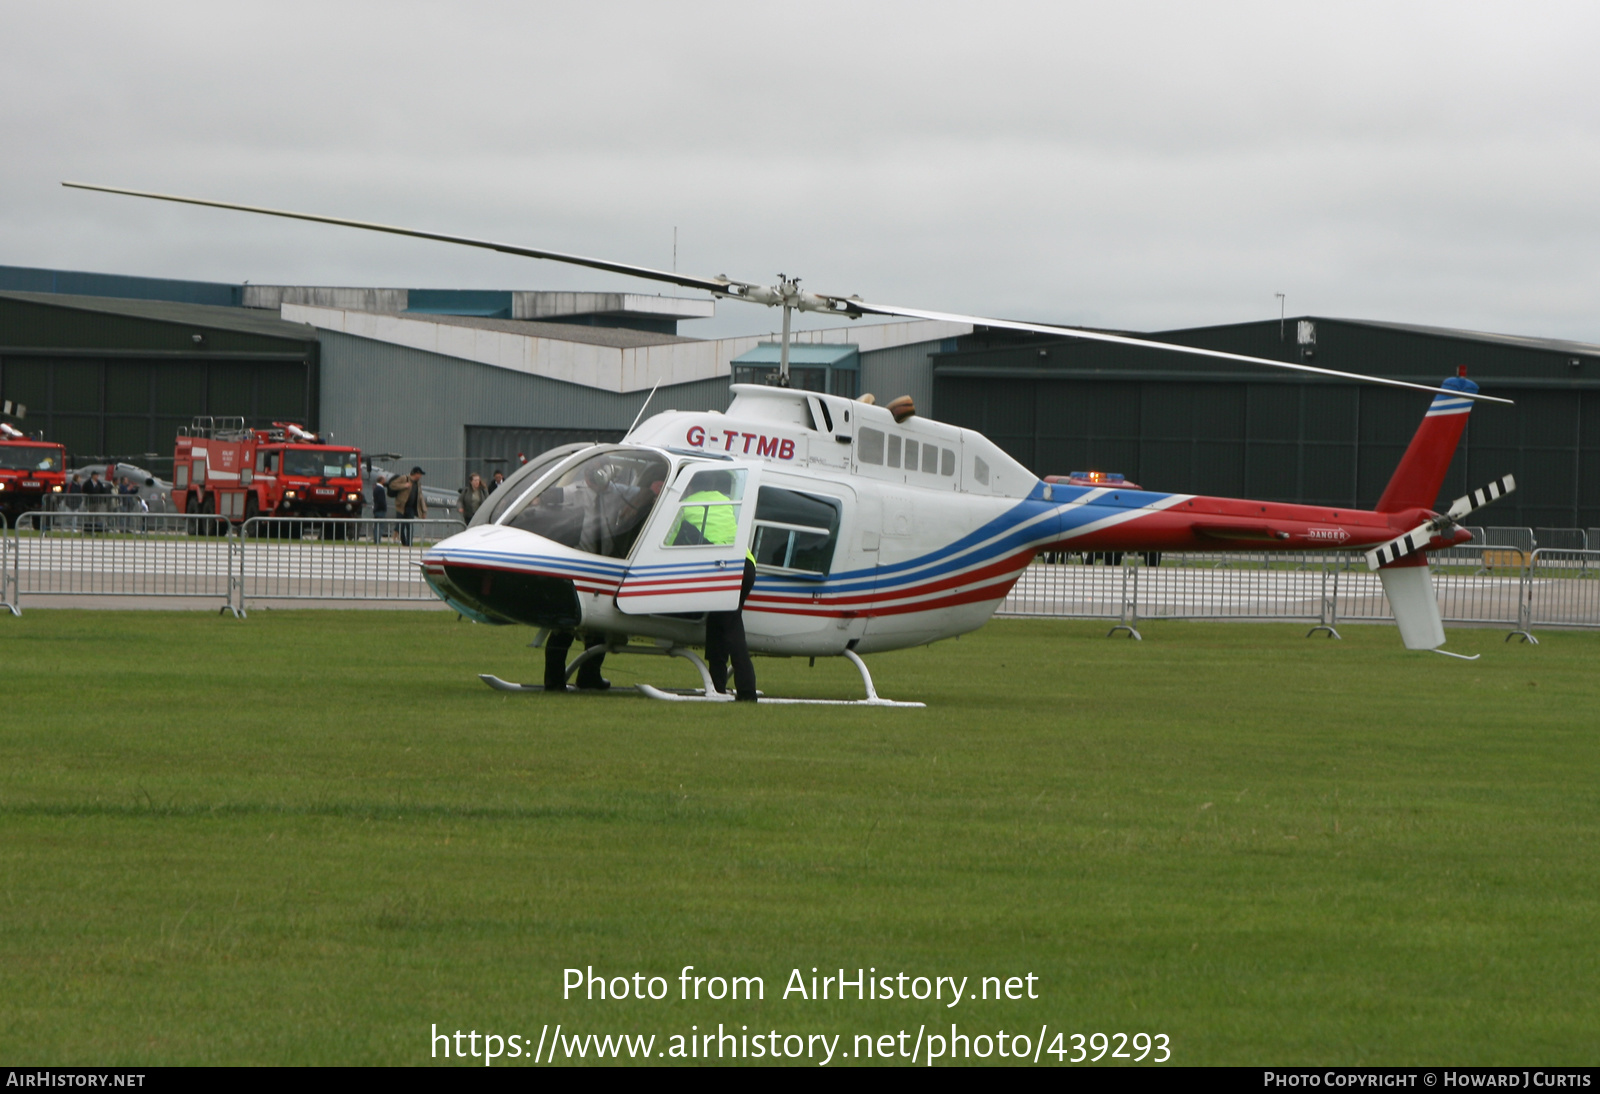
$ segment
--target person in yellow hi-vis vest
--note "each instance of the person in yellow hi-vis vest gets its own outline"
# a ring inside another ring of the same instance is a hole
[[[735,543],[738,523],[737,509],[734,503],[734,478],[730,472],[718,470],[698,472],[690,484],[696,490],[681,499],[679,512],[665,539],[669,545],[723,545]],[[747,550],[737,610],[707,613],[706,628],[706,659],[713,685],[718,692],[726,693],[729,662],[731,658],[738,701],[756,701],[757,685],[742,618],[742,609],[750,594],[756,576],[754,556]]]

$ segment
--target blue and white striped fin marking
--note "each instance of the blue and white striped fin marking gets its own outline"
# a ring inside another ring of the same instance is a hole
[[[1458,519],[1497,500],[1515,490],[1516,486],[1513,475],[1507,474],[1470,494],[1455,500],[1445,514],[1452,519]]]
[[[1433,417],[1469,413],[1472,407],[1473,400],[1441,394],[1435,397],[1425,416],[1429,418]]]
[[[1462,395],[1442,393],[1436,395],[1425,416],[1430,417],[1465,414],[1471,411],[1473,400]],[[1440,387],[1469,394],[1475,394],[1479,390],[1477,385],[1463,376],[1454,376],[1446,379]]]
[[[1437,530],[1433,522],[1429,522],[1385,544],[1366,553],[1367,562],[1370,570],[1376,570],[1401,558],[1425,547],[1435,535]]]

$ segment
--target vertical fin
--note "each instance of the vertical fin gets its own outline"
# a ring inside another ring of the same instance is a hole
[[[1434,649],[1443,644],[1445,639],[1440,612],[1427,566],[1421,562],[1421,555],[1415,564],[1384,567],[1378,573],[1406,649]]]
[[[1432,509],[1443,486],[1445,477],[1472,408],[1473,400],[1441,394],[1436,396],[1376,506],[1377,512],[1397,512],[1413,508]],[[1475,383],[1461,375],[1446,379],[1441,386],[1456,391],[1475,393],[1479,390]]]

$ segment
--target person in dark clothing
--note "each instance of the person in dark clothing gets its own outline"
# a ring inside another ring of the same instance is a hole
[[[731,657],[738,701],[754,702],[757,698],[756,677],[748,648],[742,616],[742,610],[751,592],[756,574],[754,559],[746,556],[738,608],[731,611],[708,613],[706,623],[706,658],[713,685],[718,692],[727,692],[728,663]]]
[[[411,546],[413,527],[409,522],[427,518],[428,514],[426,502],[423,496],[421,480],[425,473],[420,467],[413,467],[408,477],[392,480],[387,488],[396,501],[397,514],[402,520],[399,526],[401,543],[405,546]]]
[[[381,475],[374,480],[372,492],[372,516],[376,522],[373,526],[373,543],[382,543],[386,530],[384,519],[388,511],[388,496],[385,487],[385,477]]]
[[[544,687],[547,692],[563,692],[565,688],[567,655],[575,639],[575,631],[553,631],[545,642],[545,668]],[[605,654],[600,653],[586,661],[579,668],[575,685],[581,690],[604,690],[610,687],[610,681],[599,675]],[[605,645],[605,638],[591,635],[586,638],[586,649]]]

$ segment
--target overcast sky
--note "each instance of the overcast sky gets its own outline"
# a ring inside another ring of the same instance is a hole
[[[0,263],[236,282],[658,291],[642,282],[448,246],[60,189],[68,178],[377,220],[669,267],[676,225],[679,269],[762,281],[783,270],[815,289],[894,303],[1008,317],[1150,330],[1275,317],[1275,292],[1287,293],[1289,314],[1351,316],[1600,341],[1600,65],[1600,4],[1124,3],[469,3],[0,3]],[[685,326],[698,336],[770,329],[774,312],[723,302],[718,320]]]

